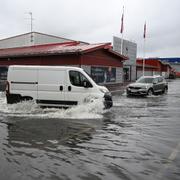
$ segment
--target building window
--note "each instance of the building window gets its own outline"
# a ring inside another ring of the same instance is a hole
[[[93,80],[97,83],[103,83],[116,82],[116,68],[108,67],[91,67],[91,76]]]
[[[7,79],[7,74],[8,68],[6,67],[0,67],[0,81],[6,81]]]

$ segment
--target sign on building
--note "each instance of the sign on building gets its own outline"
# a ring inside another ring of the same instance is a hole
[[[133,42],[126,40],[123,39],[123,44],[121,38],[113,36],[113,50],[121,54],[121,43],[122,45],[122,55],[127,56],[129,59],[124,62],[124,80],[127,81],[134,81],[136,78],[136,66],[137,50],[137,44]]]

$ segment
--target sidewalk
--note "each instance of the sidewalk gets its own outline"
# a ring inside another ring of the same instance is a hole
[[[112,94],[113,95],[118,94],[122,95],[125,91],[126,87],[129,83],[132,83],[130,82],[124,82],[124,83],[112,85],[105,85]]]

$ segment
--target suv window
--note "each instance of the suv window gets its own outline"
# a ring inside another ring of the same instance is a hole
[[[157,84],[158,82],[158,78],[154,78],[153,83]]]
[[[70,81],[72,85],[80,87],[83,87],[83,82],[86,81],[90,84],[90,87],[92,87],[92,86],[88,79],[81,73],[77,71],[70,71],[69,74]]]
[[[154,78],[148,78],[150,77],[146,78],[148,77],[143,77],[139,79],[135,82],[142,83],[152,83],[153,79]]]
[[[162,77],[158,77],[158,82],[163,82],[163,78]]]

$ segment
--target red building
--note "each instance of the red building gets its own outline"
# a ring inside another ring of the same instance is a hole
[[[145,70],[144,68],[145,72],[144,71],[145,75],[162,75],[167,78],[169,78],[170,74],[171,74],[175,71],[174,70],[169,63],[166,63],[156,59],[145,59]],[[140,58],[136,60],[137,68],[137,78],[140,78],[138,77],[142,76],[143,66],[143,59],[140,59]]]
[[[23,47],[12,48],[4,49],[0,49],[0,72],[3,72],[3,77],[5,81],[5,74],[3,69],[7,69],[8,65],[53,65],[51,66],[58,65],[68,65],[81,67],[89,74],[93,77],[96,82],[104,84],[108,86],[121,84],[123,81],[123,63],[127,58],[113,51],[110,46],[110,43],[88,44],[81,44],[78,42],[67,42],[63,43],[59,43],[42,45]],[[0,75],[1,80],[3,80],[1,74]]]

